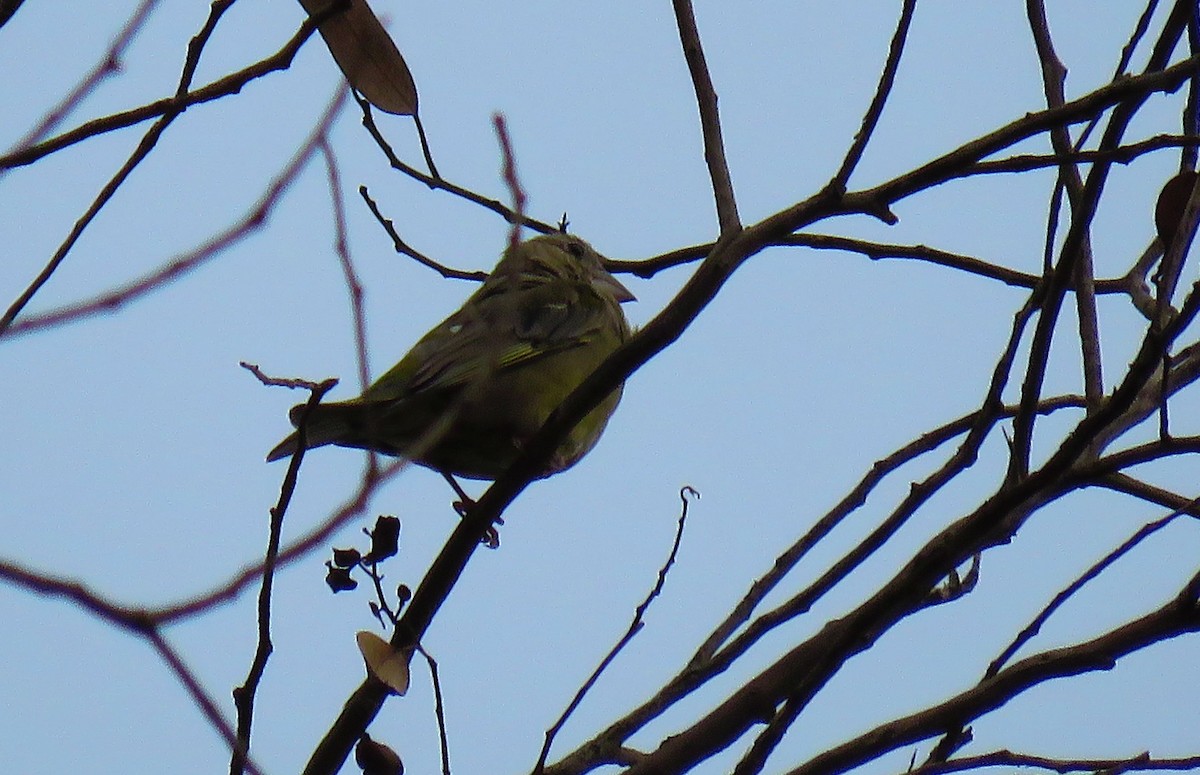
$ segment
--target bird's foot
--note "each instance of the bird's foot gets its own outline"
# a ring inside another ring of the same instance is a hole
[[[489,526],[479,541],[491,549],[495,549],[499,547],[500,543],[497,526],[504,524],[503,519],[498,517],[493,525]],[[470,508],[474,507],[475,501],[469,500],[465,502],[459,501],[453,502],[452,506],[460,518],[465,518]]]
[[[443,472],[443,476],[455,491],[459,499],[452,502],[452,507],[460,518],[465,518],[470,510],[476,505],[476,501],[468,496],[455,479],[450,475]],[[479,541],[492,549],[498,548],[500,544],[497,526],[504,524],[502,517],[497,517],[494,524],[489,526]]]

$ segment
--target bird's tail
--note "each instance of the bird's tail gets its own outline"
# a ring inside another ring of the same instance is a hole
[[[362,413],[361,408],[349,402],[341,403],[321,404],[312,408],[305,423],[305,448],[310,449],[334,443],[354,446],[355,428],[362,424],[357,417]],[[299,450],[299,431],[292,433],[268,453],[266,460],[272,462],[294,454]],[[298,426],[305,409],[306,404],[301,404],[290,409],[289,418],[293,424]]]

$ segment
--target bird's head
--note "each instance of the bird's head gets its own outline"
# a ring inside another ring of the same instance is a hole
[[[604,268],[602,257],[586,241],[574,235],[562,233],[543,235],[527,240],[508,250],[496,270],[496,274],[517,273],[526,282],[536,283],[548,279],[562,279],[579,282],[586,282],[619,302],[633,301],[637,299],[626,287]]]

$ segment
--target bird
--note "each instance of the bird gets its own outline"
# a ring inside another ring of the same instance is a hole
[[[450,477],[493,480],[506,470],[559,404],[632,334],[621,303],[636,300],[633,294],[604,268],[601,256],[584,240],[571,234],[555,232],[510,245],[488,277],[460,308],[424,335],[395,366],[378,378],[357,399],[313,405],[304,421],[305,448],[333,445],[365,449],[405,458]],[[573,466],[596,445],[621,397],[624,385],[619,385],[575,425],[537,477],[545,478]],[[299,451],[299,429],[270,451],[267,461],[276,461]],[[289,420],[298,429],[307,405],[292,407]]]

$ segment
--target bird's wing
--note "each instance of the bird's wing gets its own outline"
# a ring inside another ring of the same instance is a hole
[[[603,325],[602,301],[583,284],[559,280],[525,287],[510,287],[501,292],[477,296],[418,343],[410,355],[418,355],[419,361],[408,384],[408,393],[457,387],[489,374],[532,362],[548,354],[586,344],[590,334]]]

